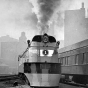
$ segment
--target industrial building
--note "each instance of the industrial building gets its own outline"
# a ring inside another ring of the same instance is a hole
[[[84,3],[82,3],[82,7],[80,9],[74,10],[66,10],[65,12],[64,27],[64,46],[72,45],[72,44],[82,41],[86,39],[88,39],[88,18],[85,16],[86,14],[84,6]]]

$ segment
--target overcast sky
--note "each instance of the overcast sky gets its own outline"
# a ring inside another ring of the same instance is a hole
[[[0,36],[10,35],[12,37],[18,39],[20,35],[20,34],[22,31],[26,32],[26,34],[27,38],[31,39],[36,33],[37,35],[39,31],[38,31],[36,26],[38,21],[36,14],[32,12],[33,5],[28,1],[30,0],[0,0]],[[62,0],[65,2],[61,5],[63,5],[62,8],[63,10],[63,8],[72,9],[79,9],[81,6],[81,2],[84,1],[85,3],[85,8],[88,8],[88,0]],[[63,30],[58,29],[58,31],[55,31],[61,36],[59,36],[60,38],[58,39],[63,39]],[[55,34],[57,34],[56,32]]]

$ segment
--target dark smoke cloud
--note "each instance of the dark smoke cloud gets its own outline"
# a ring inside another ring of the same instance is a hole
[[[81,1],[83,0],[77,1],[79,0],[29,0],[32,4],[34,8],[32,9],[34,9],[34,13],[36,14],[38,20],[37,23],[37,25],[38,23],[37,28],[41,30],[38,31],[41,33],[48,32],[48,29],[50,31],[51,30],[52,31],[49,26],[48,28],[47,25],[51,26],[53,25],[54,26],[53,29],[53,30],[57,30],[62,31],[64,24],[64,12],[67,10],[69,10],[77,7],[74,6]],[[52,25],[53,21],[55,21],[55,23],[53,24]],[[48,22],[51,24],[51,25],[48,24]]]
[[[46,25],[51,18],[53,14],[56,9],[56,8],[60,6],[61,0],[38,0],[38,3],[40,8],[39,9],[39,13],[41,17],[40,18],[40,23],[43,23],[41,24]]]

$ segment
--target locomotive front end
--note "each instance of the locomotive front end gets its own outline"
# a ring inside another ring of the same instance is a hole
[[[24,73],[28,79],[30,83],[30,86],[37,87],[41,86],[42,87],[57,87],[59,86],[59,82],[61,74],[61,65],[58,60],[58,54],[57,50],[59,45],[59,42],[56,42],[56,40],[53,36],[49,36],[46,34],[45,33],[42,37],[42,35],[38,35],[33,38],[29,49],[28,52],[29,54],[28,55],[29,59],[28,57],[25,63],[24,61]]]

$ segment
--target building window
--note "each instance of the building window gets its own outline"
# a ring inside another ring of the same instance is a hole
[[[61,64],[62,66],[63,64],[63,58],[62,56],[60,60]]]
[[[86,63],[88,63],[88,52],[86,52]]]
[[[83,53],[83,64],[86,64],[86,53]]]
[[[65,67],[65,61],[66,57],[63,57],[63,64]]]
[[[65,65],[68,65],[68,60],[69,56],[68,55],[65,59]]]
[[[67,60],[66,62],[67,57],[65,57],[65,65],[67,65]]]
[[[59,57],[58,60],[59,64],[61,62]]]
[[[75,64],[78,65],[78,61],[79,55],[78,53],[75,57]]]
[[[61,65],[65,65],[65,58],[63,57],[61,57],[61,61],[60,59]]]
[[[72,58],[71,63],[73,65],[75,65],[75,55],[72,55],[72,56],[71,60]]]

